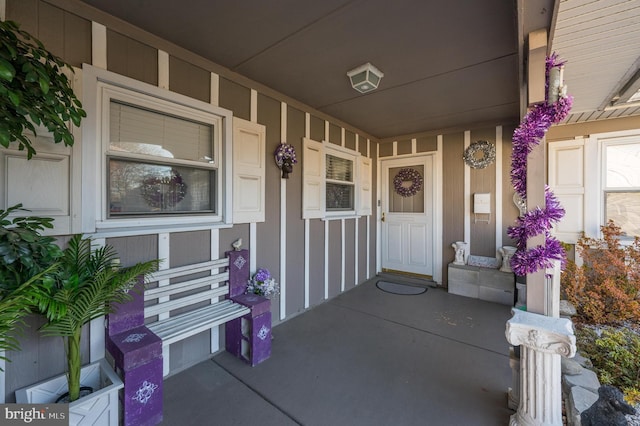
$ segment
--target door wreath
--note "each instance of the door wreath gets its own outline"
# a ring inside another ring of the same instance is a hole
[[[396,175],[393,180],[395,192],[404,197],[410,197],[416,195],[422,188],[423,182],[423,178],[418,170],[411,168],[402,168]],[[405,182],[410,182],[410,186],[405,186]]]
[[[172,208],[183,200],[187,192],[187,186],[179,172],[172,169],[169,176],[147,175],[142,182],[140,189],[142,197],[150,207],[162,209]]]

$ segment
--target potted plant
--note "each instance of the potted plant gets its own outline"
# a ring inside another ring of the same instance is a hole
[[[52,237],[40,235],[46,228],[52,228],[53,219],[27,216],[10,218],[10,215],[20,211],[27,211],[19,204],[4,210],[0,209],[0,360],[7,360],[3,353],[10,350],[15,351],[20,349],[18,341],[13,333],[24,324],[23,318],[30,313],[37,295],[42,291],[41,280],[46,274],[53,273],[57,267],[57,261],[62,255],[62,251],[56,244]]]
[[[82,372],[81,365],[81,338],[83,326],[94,319],[100,318],[113,311],[114,304],[126,302],[131,299],[129,292],[141,277],[146,281],[150,273],[157,270],[158,260],[139,263],[129,267],[121,267],[115,249],[109,245],[92,250],[92,239],[76,235],[71,238],[60,260],[60,268],[54,273],[48,275],[42,280],[43,292],[37,295],[38,309],[47,319],[41,330],[46,336],[59,336],[65,339],[68,369],[66,376],[68,395],[64,400],[72,403],[70,409],[74,407],[74,403],[81,395]],[[40,394],[31,387],[16,391],[16,399],[20,402],[54,402],[52,401],[36,400]],[[108,372],[98,372],[97,382],[113,382],[118,377]],[[106,361],[89,365],[90,375],[107,366]],[[56,384],[47,386],[46,394],[51,393],[53,389],[58,389],[61,378],[55,378]],[[94,389],[99,396],[103,393]]]
[[[36,126],[42,126],[52,133],[56,143],[63,142],[68,146],[72,146],[74,142],[73,134],[67,124],[70,120],[77,127],[86,115],[80,102],[74,94],[69,80],[62,70],[72,68],[61,59],[47,51],[41,42],[24,30],[20,30],[17,23],[10,21],[0,21],[0,101],[0,145],[8,148],[12,142],[17,141],[20,150],[26,150],[29,160],[36,152],[26,134],[25,129],[36,134]]]

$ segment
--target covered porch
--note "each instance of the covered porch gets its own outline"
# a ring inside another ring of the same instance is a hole
[[[254,368],[225,352],[168,378],[164,384],[164,425],[198,425],[202,424],[283,426],[300,424],[307,425],[482,425],[508,424],[512,411],[507,408],[507,388],[512,385],[508,345],[504,333],[504,324],[511,315],[508,306],[450,294],[440,288],[429,287],[425,293],[417,295],[400,295],[388,293],[376,288],[376,277],[274,328],[271,358]]]

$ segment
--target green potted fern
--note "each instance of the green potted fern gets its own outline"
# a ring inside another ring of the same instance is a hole
[[[158,260],[139,263],[129,267],[121,267],[115,249],[108,245],[96,249],[92,249],[92,240],[75,234],[70,240],[59,261],[61,267],[54,273],[50,274],[43,279],[43,291],[36,296],[38,310],[48,319],[41,329],[46,336],[59,336],[64,338],[66,347],[68,370],[67,374],[68,402],[75,402],[81,395],[81,343],[82,329],[84,325],[113,311],[114,305],[130,300],[129,290],[142,278],[146,281],[150,274],[157,269]],[[33,399],[34,392],[28,388],[16,391],[16,397],[21,402],[54,402]]]
[[[31,312],[36,297],[42,290],[41,282],[43,277],[54,272],[58,266],[57,261],[62,255],[62,250],[55,244],[55,240],[51,237],[42,235],[43,231],[52,227],[53,219],[28,216],[14,216],[26,210],[19,204],[5,209],[0,209],[0,362],[9,361],[4,354],[8,351],[17,351],[21,348],[15,334],[25,325],[24,318]]]

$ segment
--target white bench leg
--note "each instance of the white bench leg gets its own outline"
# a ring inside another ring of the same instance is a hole
[[[170,349],[170,345],[163,345],[163,377],[165,377],[169,374],[170,366],[170,361],[169,357]]]

